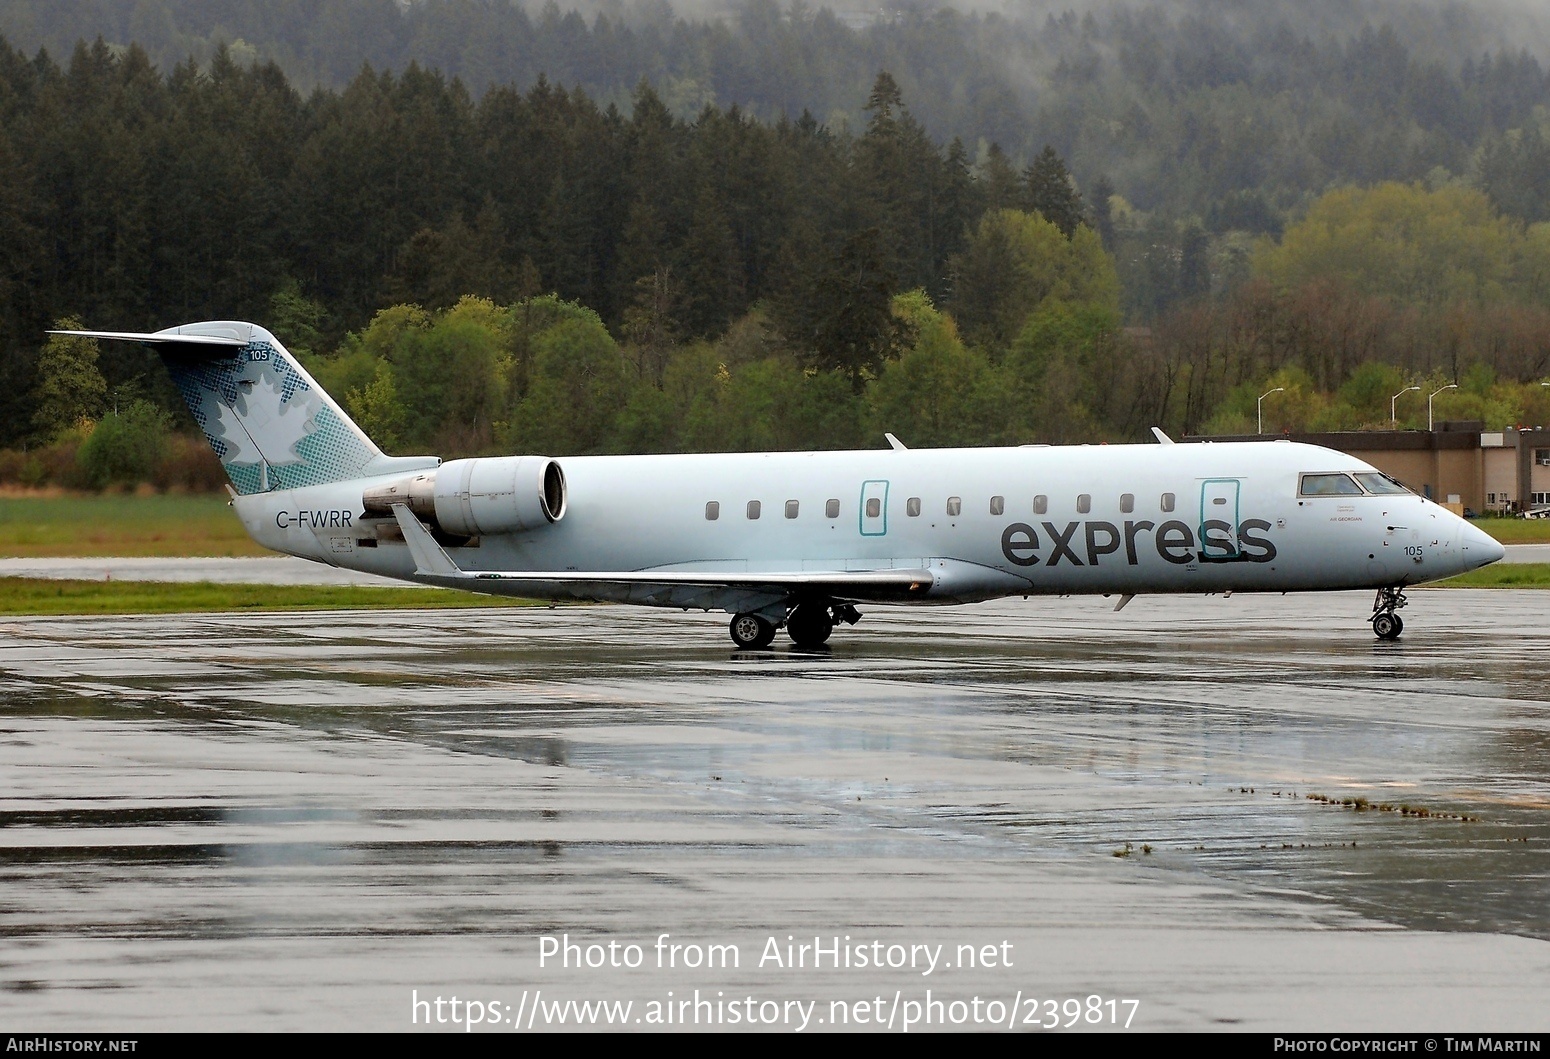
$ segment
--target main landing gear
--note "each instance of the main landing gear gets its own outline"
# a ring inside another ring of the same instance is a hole
[[[800,648],[816,648],[826,643],[836,624],[842,622],[853,625],[860,620],[860,613],[850,604],[832,605],[810,602],[798,604],[789,611],[783,623],[794,644]],[[738,648],[758,650],[768,647],[773,640],[778,626],[767,618],[757,613],[740,613],[732,618],[729,627],[731,639]]]
[[[1408,601],[1404,595],[1402,587],[1386,587],[1378,590],[1373,613],[1370,619],[1375,634],[1379,639],[1390,641],[1398,639],[1403,630],[1404,624],[1397,611],[1407,605]]]
[[[757,614],[742,613],[733,616],[729,628],[730,635],[737,648],[758,650],[769,646],[778,628],[774,623]]]

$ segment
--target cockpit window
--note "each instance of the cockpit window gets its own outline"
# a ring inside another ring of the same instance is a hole
[[[1354,475],[1359,482],[1370,494],[1381,495],[1410,494],[1412,491],[1393,478],[1380,472],[1359,472]]]
[[[1362,495],[1362,490],[1349,475],[1341,473],[1305,474],[1301,476],[1300,496],[1329,496]]]

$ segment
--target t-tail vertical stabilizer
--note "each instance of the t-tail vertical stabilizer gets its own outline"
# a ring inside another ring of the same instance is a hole
[[[53,332],[147,344],[155,347],[238,494],[249,495],[426,468],[439,462],[428,457],[396,458],[386,456],[315,381],[274,336],[264,328],[246,322],[220,321],[188,324],[153,333],[79,331]]]

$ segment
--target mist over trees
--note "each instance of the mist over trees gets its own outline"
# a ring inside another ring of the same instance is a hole
[[[716,19],[677,18],[666,5],[601,3],[592,18],[486,0],[136,0],[1,1],[0,126],[0,447],[82,445],[100,419],[136,409],[125,437],[166,428],[149,410],[182,411],[154,359],[132,346],[45,343],[44,329],[69,316],[95,327],[150,329],[199,318],[247,318],[270,327],[389,450],[579,452],[857,446],[892,430],[913,445],[1143,439],[1152,424],[1179,432],[1252,429],[1256,394],[1286,387],[1266,408],[1267,428],[1387,426],[1387,385],[1433,378],[1461,385],[1437,399],[1439,415],[1505,423],[1550,421],[1542,379],[1550,366],[1550,78],[1530,50],[1498,47],[1505,23],[1456,4],[1198,0],[1010,14],[896,7],[865,19],[753,0]],[[128,471],[102,465],[98,442],[86,480],[122,480]]]

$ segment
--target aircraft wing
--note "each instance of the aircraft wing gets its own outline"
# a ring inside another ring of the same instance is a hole
[[[495,594],[614,600],[691,607],[724,605],[727,594],[744,594],[751,600],[773,601],[805,590],[845,601],[896,601],[925,596],[935,581],[930,570],[805,571],[801,572],[618,571],[473,572],[460,569],[406,505],[396,504],[392,509],[416,564],[416,581]]]

